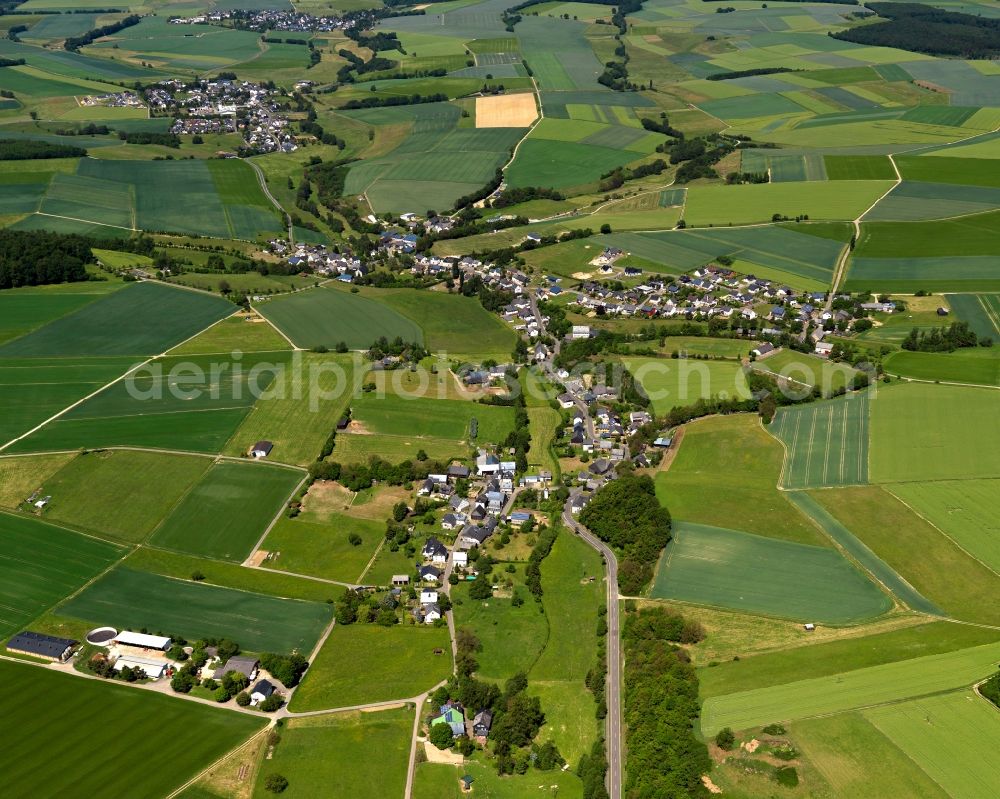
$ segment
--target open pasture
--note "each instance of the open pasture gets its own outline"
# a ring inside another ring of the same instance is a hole
[[[891,609],[891,602],[876,585],[847,561],[837,550],[766,538],[732,530],[675,522],[672,540],[664,551],[650,596],[799,620],[843,624],[875,617]]]
[[[1000,573],[1000,480],[979,479],[912,483],[897,483],[889,491],[938,528],[970,554],[994,570]]]
[[[774,722],[793,720],[892,703],[968,686],[990,673],[1000,655],[1000,643],[992,643],[948,653],[932,655],[809,679],[709,698],[702,708],[701,731],[707,736],[726,726],[737,730]]]
[[[143,282],[125,288],[102,297],[58,318],[22,337],[0,347],[0,358],[79,357],[157,354],[170,348],[232,312],[232,304],[220,298],[169,287],[159,283]]]
[[[409,698],[431,688],[450,674],[452,666],[447,628],[400,625],[386,628],[370,624],[336,625],[291,701],[293,711],[308,711],[352,706],[370,702]],[[367,665],[362,670],[356,667],[361,661]]]
[[[212,463],[209,458],[125,450],[84,451],[42,484],[43,493],[52,497],[45,511],[46,518],[72,526],[87,529],[131,543],[141,543],[203,475]]]
[[[412,289],[362,289],[361,295],[379,302],[415,323],[423,333],[423,343],[433,353],[444,352],[448,358],[495,359],[501,362],[507,361],[516,341],[516,334],[494,314],[486,311],[477,299],[456,294]]]
[[[81,535],[36,519],[2,513],[0,517],[0,637],[18,632],[43,612],[75,591],[99,574],[124,554],[124,549],[116,545]]]
[[[684,436],[669,470],[659,472],[656,477],[657,495],[675,519],[720,527],[740,518],[741,528],[749,533],[808,544],[829,545],[828,541],[788,500],[777,488],[783,457],[781,445],[763,429],[757,418],[749,415],[733,415],[705,418],[684,426]],[[720,490],[719,477],[726,474],[725,488]]]
[[[166,796],[263,727],[265,720],[129,687],[81,679],[28,665],[0,662],[0,677],[10,693],[8,720],[19,732],[5,741],[7,760],[6,789],[13,796],[64,795],[79,791],[87,795],[110,794],[138,796]],[[105,767],[94,769],[95,759],[110,758]],[[122,730],[129,730],[128,746],[122,748]],[[100,719],[101,723],[83,724],[80,719]],[[192,737],[192,728],[201,732]]]
[[[152,545],[222,560],[241,561],[248,556],[261,535],[303,478],[303,473],[291,469],[261,464],[233,462],[218,462],[213,464],[176,505],[150,539]]]
[[[309,652],[330,620],[332,611],[326,603],[287,599],[160,576],[119,566],[107,573],[57,609],[59,615],[115,626],[119,629],[146,629],[182,636],[192,641],[204,636],[231,638],[249,652]]]
[[[266,397],[261,397],[225,447],[225,454],[242,457],[256,441],[269,440],[275,447],[269,459],[277,462],[306,465],[315,460],[333,429],[348,407],[361,377],[367,368],[356,354],[301,353],[301,368],[297,368],[293,356],[292,367],[279,376]]]
[[[268,568],[279,569],[347,583],[357,583],[385,535],[385,521],[365,519],[338,513],[329,516],[324,523],[294,519],[280,518],[261,547],[274,555],[266,564]],[[363,542],[356,546],[347,539],[351,533],[359,535]]]
[[[224,319],[170,351],[172,355],[221,354],[228,354],[234,351],[247,352],[261,352],[285,350],[291,347],[287,340],[262,318],[258,317],[247,318],[242,315],[233,315]]]
[[[903,482],[919,480],[1000,477],[1000,427],[992,423],[1000,409],[1000,393],[988,389],[916,383],[881,388],[870,404],[871,445],[869,458],[870,478],[873,482]]]
[[[288,778],[289,786],[284,793],[286,797],[303,799],[323,795],[350,796],[356,799],[380,799],[401,794],[404,790],[414,711],[409,706],[372,712],[348,712],[314,718],[295,719],[289,722],[271,759],[259,769],[255,795],[265,797],[269,794],[263,786],[267,774],[280,773]]]
[[[789,349],[783,350],[753,363],[751,368],[757,371],[768,373],[786,380],[794,387],[819,387],[825,397],[831,396],[836,391],[849,387],[857,372],[849,366],[822,358],[818,356]]]
[[[1000,794],[1000,766],[995,755],[1000,739],[1000,713],[986,700],[968,690],[936,696],[927,696],[904,703],[865,710],[863,715],[919,766],[954,799],[975,799]]]
[[[893,185],[890,181],[874,180],[853,180],[849,181],[813,181],[793,183],[694,186],[689,189],[684,216],[687,224],[700,226],[754,223],[770,221],[773,213],[791,217],[806,215],[812,220],[849,220],[857,217]]]
[[[385,305],[368,298],[331,288],[317,288],[276,298],[259,304],[256,308],[300,348],[311,348],[322,345],[332,349],[342,341],[351,349],[367,349],[382,335],[391,340],[397,337],[423,344],[423,335],[418,325]]]
[[[779,408],[768,430],[785,445],[785,459],[781,476],[781,486],[791,489],[839,485],[866,484],[868,477],[869,408],[871,400],[869,392],[857,392],[833,400]]]
[[[625,357],[622,362],[635,378],[651,401],[653,409],[657,414],[664,414],[672,408],[691,404],[700,399],[708,399],[713,397],[747,399],[751,396],[741,364],[733,361],[711,361],[633,357]]]
[[[1000,358],[994,353],[981,350],[961,350],[951,353],[932,353],[904,351],[893,353],[884,361],[885,372],[893,375],[920,380],[996,386],[1000,385]]]
[[[813,492],[809,496],[847,529],[885,564],[904,579],[912,588],[947,615],[961,620],[997,626],[1000,614],[995,598],[1000,588],[1000,577],[885,489],[877,486],[840,488]],[[909,600],[901,594],[902,598],[917,609],[929,610]]]
[[[31,494],[42,486],[46,480],[56,473],[74,458],[74,453],[55,453],[51,454],[0,458],[0,507],[13,509],[19,507]]]
[[[287,371],[290,352],[248,354],[239,360],[227,361],[210,356],[169,357],[144,366],[78,405],[16,445],[19,451],[45,450],[89,447],[132,446],[211,453],[220,452],[253,406],[258,396],[265,395],[275,378]]]

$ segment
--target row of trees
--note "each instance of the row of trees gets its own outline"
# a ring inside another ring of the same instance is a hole
[[[979,346],[988,347],[992,346],[992,339],[978,336],[970,327],[967,322],[957,321],[946,327],[936,327],[929,330],[921,330],[914,327],[901,345],[904,350],[924,352],[950,352],[960,348],[967,348]]]

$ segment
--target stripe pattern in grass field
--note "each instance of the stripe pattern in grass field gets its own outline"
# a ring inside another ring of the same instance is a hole
[[[781,479],[782,488],[794,489],[864,484],[868,483],[869,392],[857,392],[830,401],[781,408],[768,429],[785,445],[786,454]]]

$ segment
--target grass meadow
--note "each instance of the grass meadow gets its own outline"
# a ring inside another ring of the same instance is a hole
[[[660,471],[656,477],[657,495],[676,520],[721,527],[739,519],[744,532],[806,544],[829,545],[828,540],[776,489],[783,461],[782,448],[760,425],[756,417],[744,414],[703,419],[686,425],[678,451],[668,471]]]
[[[925,598],[953,617],[965,621],[996,625],[1000,623],[1000,609],[995,600],[1000,587],[1000,575],[974,558],[883,488],[873,486],[835,489],[813,492],[811,496]]]
[[[1000,480],[958,480],[920,483],[898,483],[889,489],[894,495],[943,532],[965,550],[995,571],[1000,571]]]
[[[785,460],[781,474],[781,485],[788,489],[867,483],[868,466],[869,418],[870,395],[864,391],[825,402],[817,402],[780,408],[767,430],[781,441],[785,448]]]
[[[5,741],[7,759],[6,788],[13,795],[63,795],[77,791],[92,795],[107,791],[121,795],[162,796],[170,793],[264,726],[264,720],[124,686],[85,680],[27,665],[1,662],[0,676],[9,692],[8,720],[19,733]],[[129,746],[122,748],[122,729],[129,730]],[[99,719],[101,723],[80,723],[85,719]],[[103,761],[107,767],[93,767]],[[54,761],[63,765],[53,769]]]
[[[142,543],[209,468],[212,460],[201,457],[126,450],[84,451],[43,484],[44,493],[53,497],[45,511],[45,517],[65,524],[90,530],[130,543]]]
[[[304,348],[323,346],[332,349],[342,341],[351,349],[368,349],[381,335],[391,340],[398,336],[407,341],[424,342],[420,326],[384,305],[367,298],[330,288],[318,288],[272,299],[257,306],[259,311],[274,324],[298,346]]]
[[[151,543],[156,546],[222,560],[241,561],[248,556],[269,524],[304,477],[304,473],[297,470],[248,462],[215,462],[179,501],[152,536]]]
[[[745,399],[749,398],[750,392],[741,364],[733,361],[711,361],[633,357],[626,357],[621,360],[650,398],[653,410],[660,416],[674,407],[689,405],[700,399],[708,399],[713,397]]]
[[[967,799],[995,795],[1000,791],[1000,765],[994,755],[1000,742],[1000,714],[989,702],[969,690],[936,696],[926,696],[909,702],[866,710],[863,715],[915,762],[954,799]]]
[[[47,480],[65,466],[75,457],[75,453],[56,453],[52,454],[21,456],[0,458],[0,507],[12,509],[19,507],[34,492],[43,486]]]
[[[0,514],[0,617],[0,635],[15,633],[50,607],[79,589],[124,555],[124,548],[86,536],[35,519],[5,514]]]
[[[286,777],[289,784],[284,796],[305,799],[322,795],[349,796],[359,799],[380,799],[401,794],[405,786],[414,709],[408,706],[375,712],[348,712],[311,718],[294,719],[288,722],[271,757],[262,763],[258,771],[253,795],[265,798],[273,795],[263,787],[268,774],[278,773]]]
[[[675,600],[806,621],[845,624],[875,617],[891,609],[890,599],[836,550],[771,539],[726,529],[676,522],[673,531],[673,539],[664,551],[651,592],[651,597]]]
[[[171,350],[172,355],[187,355],[240,352],[271,351],[285,350],[290,348],[288,341],[269,324],[258,317],[252,321],[248,321],[241,314],[225,318],[190,340]]]
[[[268,568],[277,569],[348,583],[357,583],[385,536],[385,521],[356,518],[341,514],[333,514],[325,524],[299,519],[280,518],[261,547],[273,555],[266,563]],[[359,535],[363,542],[355,546],[347,539],[351,533]]]
[[[889,374],[906,378],[925,381],[942,381],[954,383],[973,384],[995,387],[1000,385],[1000,356],[992,352],[980,350],[959,350],[951,353],[910,352],[906,351],[895,352],[885,359],[884,368]]]
[[[794,385],[819,386],[824,396],[831,396],[835,391],[849,386],[857,372],[849,366],[808,354],[789,349],[782,350],[762,360],[755,361],[752,367],[756,370],[769,373],[786,379]]]
[[[779,721],[787,721],[888,704],[968,686],[989,674],[1000,654],[1000,643],[993,643],[952,652],[932,655],[858,669],[710,698],[703,705],[700,730],[708,737],[726,725],[736,730]]]
[[[1000,408],[1000,394],[989,389],[915,383],[880,388],[878,395],[870,404],[870,431],[869,478],[874,482],[899,482],[1000,476],[1000,428],[992,422]]]
[[[409,698],[431,688],[450,674],[452,666],[447,628],[428,626],[413,627],[406,625],[387,628],[362,624],[335,627],[294,695],[291,706],[295,712],[353,706],[378,701]]]
[[[223,637],[233,639],[246,651],[309,652],[331,619],[331,607],[323,603],[287,599],[214,586],[188,580],[172,579],[120,566],[107,573],[58,608],[58,614],[99,624],[108,624],[121,629],[146,629],[196,640],[201,637]]]

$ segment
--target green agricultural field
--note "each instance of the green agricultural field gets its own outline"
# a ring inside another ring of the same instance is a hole
[[[962,548],[995,571],[1000,572],[1000,480],[957,480],[949,481],[893,484],[889,491],[920,515],[942,531]]]
[[[736,362],[628,357],[621,360],[651,400],[653,410],[661,416],[673,408],[692,404],[699,399],[722,398],[748,399],[750,395],[742,365]]]
[[[671,599],[798,620],[842,624],[875,617],[891,608],[891,602],[876,585],[858,571],[836,550],[770,539],[741,532],[681,522],[674,524],[673,539],[664,551],[651,592],[653,598]]]
[[[369,454],[377,454],[393,462],[413,457],[423,448],[432,459],[445,459],[465,454],[470,445],[503,442],[513,426],[513,409],[509,407],[486,405],[460,400],[433,399],[417,396],[409,397],[391,393],[381,396],[374,392],[361,394],[352,404],[352,427],[337,434],[335,456],[339,460],[366,459]],[[477,437],[471,438],[472,420],[476,421]]]
[[[829,401],[782,407],[778,411],[768,430],[785,445],[785,460],[781,475],[781,485],[785,488],[800,488],[868,483],[869,408],[871,401],[869,392],[857,392]]]
[[[1000,742],[1000,716],[995,707],[974,693],[966,691],[936,696],[929,696],[900,704],[866,710],[863,715],[915,762],[954,799],[975,799],[979,797],[994,796],[1000,791],[1000,765],[994,755]]]
[[[5,443],[16,437],[26,433],[76,402],[101,389],[103,385],[118,378],[134,364],[134,359],[121,357],[114,358],[32,359],[0,360],[0,405],[5,411],[0,417],[0,442]]]
[[[103,576],[58,608],[58,615],[129,629],[145,628],[196,640],[201,637],[224,637],[237,641],[245,651],[310,652],[331,619],[332,609],[325,603],[287,599],[164,577],[119,566]]]
[[[883,489],[874,487],[834,489],[814,492],[810,495],[859,539],[879,558],[910,584],[914,589],[949,615],[962,620],[997,625],[1000,620],[1000,611],[995,600],[1000,587],[1000,576],[981,562],[973,558],[945,535]]]
[[[826,155],[824,161],[827,177],[831,180],[895,180],[897,175],[888,156],[848,156]]]
[[[658,348],[660,353],[666,356],[676,353],[689,356],[704,355],[714,358],[740,359],[749,355],[750,351],[761,342],[741,339],[720,339],[703,336],[667,336],[663,347]],[[650,341],[633,344],[633,348],[643,350],[651,346]]]
[[[889,374],[917,380],[996,386],[1000,385],[1000,358],[992,353],[974,350],[960,350],[950,353],[902,352],[892,353],[884,362],[884,369]]]
[[[937,654],[952,652],[998,641],[1000,636],[997,631],[961,624],[936,621],[915,626],[767,652],[700,668],[698,672],[700,694],[706,698],[771,686],[777,686],[796,681]]]
[[[406,707],[375,712],[353,712],[291,720],[285,728],[271,758],[262,764],[258,771],[254,796],[272,797],[263,785],[268,774],[278,773],[286,777],[290,786],[283,794],[291,799],[298,797],[302,799],[323,795],[350,796],[356,799],[380,799],[401,794],[405,786],[414,709]]]
[[[482,678],[503,682],[521,670],[527,674],[545,649],[552,626],[546,615],[540,612],[534,602],[527,601],[519,607],[514,607],[509,597],[495,597],[485,601],[469,599],[469,583],[463,583],[452,589],[452,597],[461,599],[463,604],[455,606],[454,613],[456,626],[473,630],[482,644],[482,650],[475,655],[479,666],[477,672]],[[521,579],[516,579],[515,588],[521,597],[527,599],[528,593]]]
[[[125,450],[84,451],[41,486],[45,494],[52,496],[44,515],[51,520],[95,531],[131,543],[142,543],[161,521],[212,465],[209,458]]]
[[[495,767],[484,757],[467,760],[462,766],[424,762],[417,765],[414,784],[414,799],[464,799],[469,795],[463,790],[460,778],[466,774],[473,777],[475,794],[486,799],[522,799],[527,796],[542,795],[540,788],[540,775],[532,769],[524,775],[497,776]],[[560,799],[583,799],[583,788],[580,779],[572,770],[563,771],[554,770],[545,773],[541,780],[542,787]]]
[[[760,425],[756,416],[733,415],[703,419],[685,426],[679,450],[668,471],[661,471],[656,477],[657,496],[677,520],[722,527],[738,519],[742,529],[750,533],[809,544],[828,545],[828,541],[777,489],[783,456],[781,447]],[[720,475],[726,475],[725,486],[720,485]]]
[[[948,150],[943,150],[941,155],[925,156],[901,156],[895,159],[903,177],[908,180],[926,181],[941,183],[953,183],[963,185],[1000,187],[1000,181],[995,172],[995,161],[990,159],[970,158],[957,158],[947,157]]]
[[[330,288],[319,288],[273,299],[259,305],[258,310],[292,340],[298,347],[309,348],[324,346],[332,350],[338,343],[343,342],[353,349],[366,349],[381,336],[391,339],[401,337],[406,341],[423,342],[423,335],[418,325],[387,306],[364,297]]]
[[[495,315],[489,312],[474,298],[423,290],[397,289],[362,291],[364,297],[377,300],[417,324],[422,332],[425,346],[434,353],[444,352],[448,358],[493,358],[502,362],[508,361],[516,340],[516,334]]]
[[[2,662],[0,668],[3,683],[10,692],[9,721],[19,734],[6,742],[7,759],[6,790],[17,796],[63,795],[77,791],[93,796],[103,792],[136,796],[166,796],[263,727],[264,720],[128,687],[85,680],[28,665]],[[98,752],[113,752],[113,766],[97,769],[87,766]],[[131,731],[128,747],[121,747],[123,728]],[[101,718],[101,724],[80,724],[81,719]],[[58,757],[62,767],[53,769],[53,757]],[[202,734],[190,736],[194,728]]]
[[[109,290],[118,290],[122,284],[109,283],[96,288],[88,284],[62,284],[57,287],[51,286],[10,289],[0,292],[0,343],[23,335],[55,319],[73,312],[107,294]]]
[[[1000,476],[1000,429],[993,422],[1000,407],[1000,394],[987,389],[912,383],[882,388],[870,404],[871,447],[869,457],[870,479],[874,482],[894,482]],[[905,447],[899,446],[899,442],[907,442]]]
[[[601,557],[581,539],[562,531],[541,567],[544,590],[542,604],[549,627],[544,649],[529,671],[529,692],[539,696],[548,721],[540,733],[540,740],[552,739],[569,763],[576,764],[589,750],[600,732],[593,711],[593,695],[581,689],[597,657],[597,639],[582,636],[580,632],[596,629],[599,609],[606,603],[606,592],[602,577]]]
[[[989,294],[984,295],[955,294],[946,296],[952,312],[958,319],[968,322],[971,328],[980,336],[991,338],[995,341],[1000,340],[1000,296]]]
[[[172,347],[232,312],[233,305],[221,298],[168,287],[158,283],[142,282],[104,296],[52,321],[17,340],[0,347],[0,358],[136,355],[156,354]]]
[[[794,743],[822,776],[838,799],[869,799],[873,796],[892,796],[898,799],[949,799],[949,795],[883,734],[857,711],[833,716],[799,721],[793,725]]]
[[[348,516],[343,514],[332,514],[327,523],[320,524],[314,522],[280,518],[261,547],[273,555],[266,563],[267,567],[348,583],[357,583],[385,537],[385,522]],[[347,539],[351,533],[359,535],[363,542],[355,546]]]
[[[225,447],[225,453],[236,456],[244,455],[254,443],[263,439],[271,441],[275,446],[270,458],[278,462],[307,465],[318,457],[327,439],[347,409],[367,367],[357,354],[339,354],[295,353],[290,365],[268,393],[257,401],[249,414]]]
[[[857,371],[844,364],[833,362],[817,356],[788,349],[783,349],[764,359],[756,361],[751,368],[784,378],[795,387],[806,386],[819,387],[823,396],[829,397],[839,390],[849,387]]]
[[[515,161],[506,171],[508,183],[513,187],[540,186],[558,189],[579,186],[595,181],[603,174],[637,159],[642,155],[626,150],[579,142],[549,140],[530,136],[520,145]]]
[[[335,627],[294,695],[291,705],[295,712],[353,706],[370,702],[409,698],[427,690],[448,677],[452,669],[449,640],[447,628],[398,626],[388,628],[364,624]],[[357,663],[366,663],[365,669],[357,669]]]
[[[77,590],[125,554],[123,548],[30,518],[0,513],[0,625],[0,636],[16,633],[51,606]]]
[[[305,476],[303,472],[282,467],[236,462],[216,462],[178,503],[152,536],[151,545],[222,560],[241,561],[249,555],[271,521]]]
[[[266,351],[286,350],[290,348],[288,341],[269,324],[262,320],[246,322],[245,317],[234,315],[220,321],[197,336],[171,351],[172,355],[189,355],[198,354]]]
[[[0,458],[0,507],[13,509],[19,507],[29,496],[42,487],[47,480],[61,469],[75,457],[75,453],[59,453],[55,454],[20,456]]]
[[[754,223],[770,221],[774,213],[789,217],[805,215],[812,220],[849,220],[857,217],[893,186],[892,182],[877,180],[842,181],[759,184],[748,184],[732,186],[694,186],[689,189],[684,215],[687,224],[700,226]]]
[[[779,721],[787,721],[888,704],[971,685],[989,673],[1000,654],[1000,642],[947,653],[931,655],[773,686],[758,688],[708,699],[703,706],[700,730],[707,736],[726,726],[741,729]]]
[[[925,222],[889,221],[866,222],[853,255],[857,258],[884,259],[948,257],[965,256],[996,256],[1000,251],[1000,210],[930,223]]]

